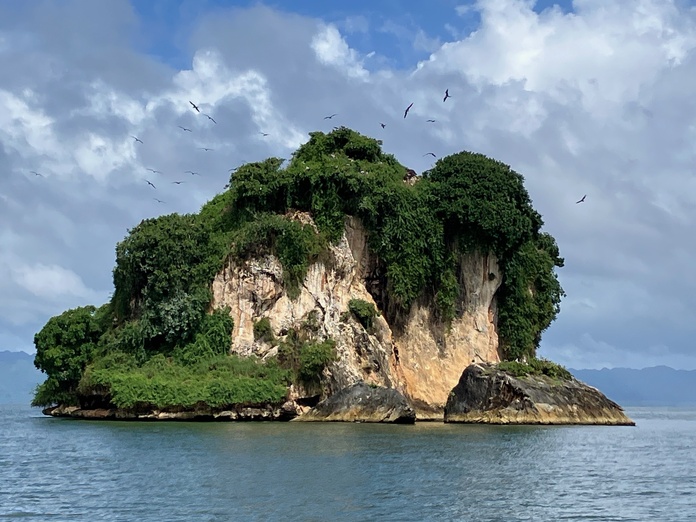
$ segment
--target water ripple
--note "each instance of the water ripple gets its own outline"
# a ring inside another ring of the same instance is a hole
[[[637,427],[496,427],[423,423],[412,426],[382,426],[358,424],[251,423],[235,424],[95,422],[45,418],[35,411],[17,407],[0,407],[0,520],[110,521],[115,520],[169,521],[266,520],[461,520],[494,521],[582,520],[621,521],[667,520],[676,522],[696,519],[696,476],[696,410],[640,409],[628,412],[637,423]]]

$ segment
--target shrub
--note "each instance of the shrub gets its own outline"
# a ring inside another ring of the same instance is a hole
[[[294,299],[299,296],[299,289],[305,277],[310,263],[316,260],[326,247],[326,239],[321,235],[316,233],[311,225],[306,225],[277,214],[262,214],[244,225],[234,236],[234,255],[241,260],[257,257],[267,253],[271,253],[277,256],[283,268],[283,278],[289,296]]]
[[[311,310],[307,315],[305,319],[302,324],[302,328],[309,332],[314,333],[318,332],[320,328],[320,321],[319,314],[317,310]]]
[[[285,399],[289,375],[274,363],[265,364],[254,359],[224,355],[198,361],[197,365],[184,365],[161,354],[151,358],[144,366],[134,368],[116,364],[112,366],[99,365],[87,371],[79,389],[85,391],[99,387],[108,390],[113,404],[118,407],[127,409],[166,408],[205,406],[216,408],[282,403]]]
[[[336,359],[335,341],[329,339],[319,342],[304,339],[302,335],[292,328],[279,345],[278,358],[280,365],[290,371],[295,382],[301,382],[307,385],[313,385],[319,383],[323,369]]]
[[[253,327],[254,339],[259,340],[265,342],[272,343],[275,339],[275,337],[268,317],[264,317],[254,323]]]
[[[556,380],[568,380],[572,378],[571,373],[564,367],[560,365],[543,358],[540,359],[534,358],[527,363],[515,361],[506,361],[500,362],[497,366],[498,369],[516,377],[524,377],[530,375],[543,375]]]
[[[234,326],[234,322],[230,315],[230,308],[216,309],[212,314],[207,314],[204,319],[199,333],[197,333],[194,341],[182,346],[177,347],[174,351],[174,358],[181,363],[187,365],[191,365],[220,356],[227,355],[230,349],[232,332]]]
[[[372,328],[374,319],[377,315],[377,310],[373,304],[360,299],[351,299],[348,304],[349,311],[364,328],[368,330]]]
[[[299,358],[299,371],[298,373],[300,380],[306,383],[318,383],[324,368],[337,359],[336,358],[335,342],[329,339],[322,342],[309,342],[302,345]]]

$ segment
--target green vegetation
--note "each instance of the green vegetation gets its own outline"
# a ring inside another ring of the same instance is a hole
[[[374,319],[377,315],[377,310],[373,304],[360,299],[351,299],[348,304],[348,308],[355,318],[361,323],[364,328],[368,330],[372,328]]]
[[[273,342],[275,339],[275,337],[268,317],[264,317],[253,324],[254,340],[260,340],[266,342]]]
[[[74,393],[84,370],[96,352],[101,333],[105,326],[108,306],[97,309],[92,305],[66,311],[50,319],[40,332],[35,335],[34,340],[37,351],[34,364],[48,375],[47,381],[38,386],[32,405],[48,405],[54,403],[74,404],[76,402]]]
[[[161,354],[155,355],[140,367],[133,358],[120,354],[97,361],[86,370],[78,389],[84,396],[108,388],[113,405],[122,408],[140,410],[151,408],[189,408],[199,406],[207,406],[215,408],[238,405],[249,406],[284,402],[286,394],[286,387],[289,382],[289,374],[276,363],[262,364],[251,358],[241,358],[236,356],[218,355],[191,365],[183,364]]]
[[[245,223],[236,233],[234,237],[234,247],[232,254],[239,260],[245,260],[270,253],[276,254],[283,267],[283,277],[288,294],[292,298],[299,296],[299,288],[305,277],[309,264],[317,260],[320,254],[326,250],[326,239],[321,235],[316,233],[311,225],[305,225],[281,215],[264,213],[258,215],[255,220]]]
[[[525,377],[530,375],[535,376],[543,375],[558,380],[567,380],[572,378],[571,374],[565,367],[543,358],[533,358],[526,363],[515,361],[504,361],[499,363],[496,368],[518,378]]]
[[[290,371],[294,381],[303,383],[307,386],[312,386],[318,384],[322,372],[327,365],[336,360],[335,342],[330,339],[320,342],[309,340],[306,332],[290,329],[284,341],[279,343],[278,360],[282,367],[286,368]]]
[[[395,328],[417,298],[434,304],[437,319],[446,325],[461,312],[462,285],[458,278],[462,256],[475,252],[495,252],[504,276],[498,293],[499,337],[506,360],[534,356],[542,333],[556,317],[563,294],[554,269],[564,265],[553,237],[541,231],[542,217],[533,209],[521,176],[504,164],[480,154],[463,152],[441,159],[412,186],[403,182],[406,169],[392,155],[383,153],[379,142],[344,127],[327,134],[316,132],[294,154],[286,168],[278,157],[244,165],[231,174],[229,190],[215,196],[196,214],[168,215],[142,221],[117,246],[113,297],[105,306],[77,308],[52,318],[36,336],[36,366],[47,374],[47,381],[37,389],[34,405],[74,404],[95,390],[119,405],[159,405],[258,403],[278,398],[285,381],[317,382],[318,376],[336,356],[333,342],[311,340],[318,327],[317,318],[308,317],[300,330],[277,340],[262,319],[255,327],[255,337],[279,344],[278,360],[258,361],[228,363],[232,366],[218,370],[222,360],[228,360],[232,323],[225,311],[210,312],[212,279],[229,258],[239,263],[273,253],[281,263],[283,283],[292,299],[298,296],[309,266],[315,261],[332,262],[328,247],[342,236],[346,215],[358,217],[367,230],[370,249],[378,260],[383,289],[375,298],[380,311]],[[355,301],[348,311],[368,329],[378,310]],[[314,225],[293,217],[296,211],[309,212]]]

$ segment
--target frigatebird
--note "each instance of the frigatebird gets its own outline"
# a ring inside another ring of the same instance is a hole
[[[29,171],[32,173],[37,176],[41,177],[45,177],[43,175],[35,171]]]
[[[166,203],[166,202],[161,200],[157,198],[152,198],[159,203]]]
[[[331,119],[338,114],[335,113],[329,116],[325,116],[324,119]]]
[[[427,120],[425,121],[427,122],[432,122],[430,123],[435,122],[437,121],[433,119],[429,119]]]
[[[185,173],[188,173],[192,175],[201,175],[197,172],[196,172],[188,170],[189,171],[185,171]]]
[[[156,189],[155,185],[151,182],[149,180],[145,180],[147,183],[155,189]]]
[[[192,132],[191,129],[187,128],[184,127],[179,125],[178,127],[184,131]]]
[[[384,128],[386,127],[386,124],[380,122],[381,127]]]
[[[212,151],[215,149],[203,147],[199,147],[199,149],[206,151]]]
[[[208,114],[204,114],[208,119],[212,121],[216,124],[217,123],[216,120],[209,115]]]
[[[150,172],[158,174],[162,174],[162,172],[154,169],[148,168],[146,170],[150,171]]]
[[[131,136],[135,141],[140,143],[143,144],[142,140],[141,140],[135,136],[131,135]]]
[[[182,181],[174,181],[170,183],[175,184],[179,185],[185,182]]]
[[[585,201],[586,195],[584,195],[580,200],[576,201],[576,204],[581,203]]]
[[[196,111],[200,113],[200,111],[198,107],[199,106],[196,106],[193,102],[189,101],[189,102]]]
[[[450,97],[452,97],[449,94],[448,89],[446,89],[444,99],[443,97],[443,102],[444,102]]]
[[[432,155],[435,159],[436,157],[436,155],[434,153],[430,152],[427,153],[422,156]]]
[[[260,132],[261,135],[264,136],[264,137],[269,135],[268,133]]]
[[[411,108],[413,104],[413,101],[405,110],[404,114],[404,118],[406,118],[408,113]]]

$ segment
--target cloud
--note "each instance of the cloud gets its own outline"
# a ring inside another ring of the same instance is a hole
[[[170,212],[195,212],[227,182],[230,167],[271,156],[287,157],[313,131],[343,124],[383,140],[385,149],[419,172],[433,165],[422,153],[431,150],[440,156],[466,149],[478,151],[505,162],[524,175],[530,195],[560,247],[567,264],[559,273],[567,294],[559,318],[544,335],[542,354],[572,366],[671,364],[696,368],[692,312],[696,307],[695,245],[690,240],[696,194],[696,100],[696,19],[694,11],[676,1],[644,0],[635,3],[576,0],[572,14],[554,8],[534,13],[531,1],[479,0],[468,12],[454,11],[439,35],[428,34],[415,23],[398,21],[390,26],[396,38],[429,54],[423,60],[394,68],[393,52],[411,54],[377,45],[383,27],[365,18],[344,16],[339,24],[260,6],[206,11],[179,32],[181,55],[166,61],[144,51],[136,35],[143,24],[125,2],[67,2],[44,10],[20,5],[0,8],[0,67],[14,73],[0,77],[0,263],[12,277],[0,283],[3,338],[30,340],[50,315],[79,304],[106,299],[110,292],[115,243],[143,218]],[[352,48],[346,36],[359,33],[365,52]],[[191,108],[189,99],[217,120],[217,125]],[[413,108],[405,120],[402,111],[413,101]],[[441,102],[446,87],[453,97]]]
[[[315,35],[311,44],[318,60],[323,64],[334,67],[340,72],[352,78],[365,80],[368,76],[368,71],[364,69],[357,56],[357,52],[350,48],[335,26],[329,25],[322,28],[319,33]]]
[[[71,296],[83,298],[91,298],[96,297],[95,292],[87,288],[79,276],[72,271],[56,265],[45,265],[38,263],[32,266],[22,265],[12,267],[12,275],[15,282],[20,286],[30,292],[35,296],[54,300]]]

